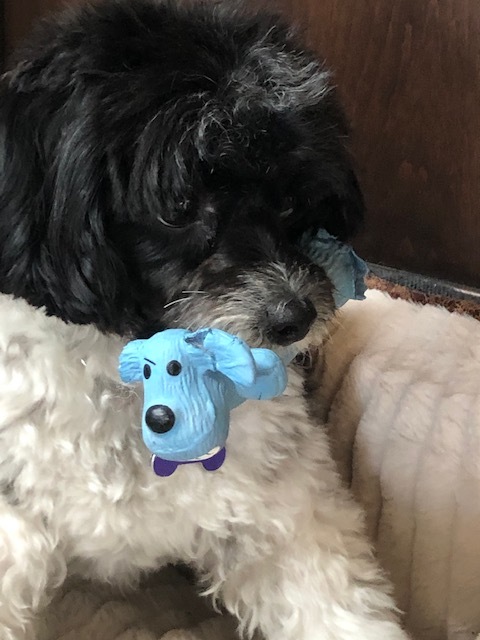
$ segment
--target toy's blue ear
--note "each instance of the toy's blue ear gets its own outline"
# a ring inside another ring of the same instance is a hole
[[[247,344],[237,337],[217,329],[204,329],[191,334],[186,339],[187,343],[209,354],[211,362],[210,369],[219,372],[226,376],[233,382],[242,386],[250,386],[255,382],[256,374],[256,369],[255,362],[250,349]]]
[[[139,347],[143,345],[144,340],[135,340],[128,343],[123,349],[120,355],[119,362],[119,373],[123,382],[127,383],[140,381],[142,378],[141,358],[139,352]]]

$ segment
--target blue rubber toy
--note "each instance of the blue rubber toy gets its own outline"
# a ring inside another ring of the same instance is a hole
[[[125,346],[120,357],[120,377],[126,383],[143,381],[144,401],[142,417],[142,433],[145,444],[152,453],[152,467],[158,476],[170,476],[180,465],[198,463],[210,472],[219,469],[225,461],[230,411],[248,399],[270,399],[282,394],[287,384],[286,366],[296,354],[294,346],[282,359],[269,349],[251,348],[239,338],[220,330],[207,328],[196,332],[179,329],[171,329],[158,333],[146,340],[134,340]],[[334,285],[334,301],[338,308],[349,299],[364,299],[366,265],[349,246],[341,243],[321,229],[315,236],[306,235],[301,239],[300,248],[312,261],[322,267]]]
[[[120,357],[120,376],[124,382],[144,382],[144,402],[142,420],[142,435],[147,448],[154,454],[152,461],[155,474],[162,476],[171,475],[180,464],[201,463],[206,470],[216,470],[223,464],[225,457],[225,444],[228,436],[230,411],[248,399],[270,399],[283,393],[287,383],[287,375],[284,363],[272,350],[258,348],[250,349],[247,344],[237,337],[216,329],[208,329],[192,332],[182,329],[168,329],[145,340],[134,340],[125,346]]]
[[[364,300],[366,288],[365,277],[369,271],[366,264],[355,252],[350,245],[341,242],[321,228],[315,235],[306,234],[301,238],[300,248],[314,263],[322,267],[333,284],[334,288],[334,300],[337,308],[343,306],[349,299],[358,300]]]

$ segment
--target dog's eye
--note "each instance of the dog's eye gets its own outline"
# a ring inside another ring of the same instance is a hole
[[[285,218],[289,217],[292,213],[293,211],[293,207],[291,207],[281,212],[280,215],[281,218]]]
[[[151,369],[150,365],[146,364],[143,369],[143,374],[145,379],[149,379],[151,375]]]
[[[182,228],[190,224],[191,220],[184,219],[180,218],[176,218],[175,221],[168,219],[162,215],[159,214],[157,217],[160,222],[165,226],[171,228],[175,228],[177,229]]]
[[[175,360],[171,360],[167,365],[166,370],[167,368],[167,373],[172,376],[178,376],[182,370],[182,365],[177,361]]]
[[[293,213],[294,209],[294,201],[293,197],[289,196],[284,198],[283,203],[282,211],[280,212],[280,216],[282,219],[287,218]]]
[[[179,202],[167,213],[158,215],[159,221],[165,226],[172,228],[182,228],[189,225],[194,221],[193,219],[194,209],[192,203],[189,199],[184,199]]]

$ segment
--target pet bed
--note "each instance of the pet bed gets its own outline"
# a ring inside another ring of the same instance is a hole
[[[331,434],[333,451],[344,479],[366,508],[368,530],[377,546],[380,560],[395,584],[396,599],[415,640],[471,640],[480,630],[480,322],[470,317],[450,313],[445,309],[396,300],[378,291],[369,291],[365,302],[349,302],[341,312],[319,360],[314,380],[317,384],[315,411],[324,419]],[[156,640],[172,628],[191,628],[191,633],[169,633],[168,640],[234,640],[234,621],[211,611],[184,575],[168,568],[132,593],[121,594],[108,587],[81,582],[70,582],[52,603],[43,619],[45,638],[51,640]]]

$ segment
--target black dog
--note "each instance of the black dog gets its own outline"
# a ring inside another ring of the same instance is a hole
[[[193,279],[200,290],[218,286],[238,288],[238,267],[254,263],[302,260],[290,247],[305,229],[323,227],[343,240],[354,232],[362,218],[363,201],[345,146],[347,128],[323,66],[299,46],[292,32],[271,15],[252,16],[221,5],[196,4],[187,9],[145,0],[127,0],[102,3],[65,14],[43,25],[17,57],[16,66],[2,79],[0,98],[0,240],[0,291],[18,296],[56,316],[77,324],[92,323],[104,331],[145,336],[165,325],[164,307],[192,284],[183,279],[215,256]],[[297,337],[312,315],[309,304],[287,311],[287,332],[280,336],[281,343]],[[277,312],[273,323],[283,321]]]

